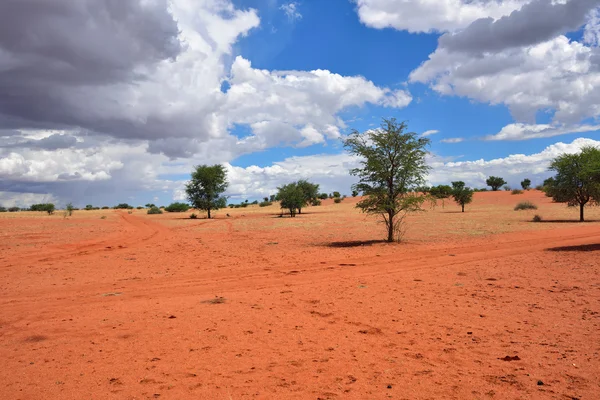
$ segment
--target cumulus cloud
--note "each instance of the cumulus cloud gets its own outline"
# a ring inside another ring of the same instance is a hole
[[[593,44],[597,21],[599,0],[567,0],[554,2],[535,0],[502,17],[488,16],[476,20],[463,30],[445,34],[440,38],[438,47],[421,66],[410,73],[410,81],[426,83],[439,94],[463,96],[482,102],[507,105],[517,122],[535,123],[537,111],[547,111],[553,113],[555,124],[574,124],[600,114],[598,88],[600,82],[599,49],[585,43]],[[579,29],[582,25],[586,25],[583,42],[571,40],[564,33]]]
[[[519,9],[532,0],[505,0],[483,1],[460,0],[357,0],[357,11],[361,22],[370,27],[381,29],[390,28],[412,32],[436,32],[452,31],[464,28],[473,22],[481,18],[489,18],[497,19]]]
[[[326,70],[304,71],[273,71],[254,69],[248,61],[234,52],[236,41],[260,25],[257,10],[236,8],[230,0],[135,0],[120,2],[109,0],[8,0],[0,2],[0,94],[0,190],[33,193],[47,192],[73,200],[94,196],[107,197],[120,191],[149,190],[170,191],[179,184],[163,176],[169,173],[189,173],[193,159],[208,162],[228,162],[243,154],[276,146],[308,146],[339,138],[345,125],[337,114],[349,107],[359,107],[368,103],[397,108],[406,106],[412,99],[407,91],[379,87],[361,76],[347,77]],[[251,135],[239,138],[231,132],[238,126],[248,126]],[[298,9],[295,1],[287,8],[298,19]],[[224,81],[230,84],[229,90],[221,91]]]
[[[349,170],[359,166],[359,158],[345,153],[341,154],[326,154],[298,157],[291,157],[266,167],[251,166],[244,168],[226,165],[230,182],[228,193],[233,199],[244,199],[250,197],[261,197],[276,193],[278,186],[300,179],[308,179],[321,185],[322,191],[327,192],[337,190],[349,193],[351,185],[357,180],[349,174]],[[457,180],[463,180],[471,187],[486,187],[485,179],[490,176],[503,176],[511,185],[518,185],[522,179],[529,178],[535,183],[540,183],[552,174],[547,169],[552,159],[563,153],[576,153],[584,146],[600,147],[600,141],[579,138],[570,143],[557,143],[547,147],[539,153],[529,154],[515,154],[500,158],[487,160],[483,159],[455,162],[432,154],[428,156],[427,162],[432,168],[428,177],[428,183],[433,185],[444,184]],[[174,192],[177,199],[185,198],[182,190]]]
[[[483,139],[492,141],[507,140],[517,141],[538,138],[544,138],[557,136],[567,134],[591,132],[600,130],[600,125],[580,125],[572,126],[545,124],[531,124],[513,123],[502,128],[501,131],[493,135],[488,135]]]

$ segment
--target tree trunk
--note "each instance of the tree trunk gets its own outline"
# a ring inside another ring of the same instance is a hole
[[[208,219],[211,219],[211,212],[210,208],[207,210],[208,214]]]
[[[298,214],[301,214],[301,208],[298,208]]]
[[[580,204],[580,222],[584,222],[584,204]]]
[[[388,237],[387,241],[389,242],[393,242],[394,240],[394,217],[392,212],[388,212]]]
[[[461,204],[462,208],[462,212],[464,213],[464,204]]]

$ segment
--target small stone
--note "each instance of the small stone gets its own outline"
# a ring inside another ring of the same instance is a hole
[[[540,386],[544,385],[544,382],[542,380],[538,380],[537,383],[538,386]]]
[[[392,385],[390,383],[388,386],[387,384],[387,389],[392,389]]]

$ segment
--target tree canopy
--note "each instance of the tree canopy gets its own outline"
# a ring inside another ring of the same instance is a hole
[[[302,189],[297,182],[294,182],[278,187],[278,192],[276,198],[280,203],[281,208],[289,211],[291,217],[295,217],[297,210],[301,209],[306,203],[306,198],[305,194]]]
[[[410,191],[410,188],[424,185],[426,176],[429,169],[425,162],[426,148],[430,142],[428,138],[420,137],[415,132],[406,132],[407,126],[405,122],[398,122],[393,118],[384,119],[379,129],[367,131],[363,133],[354,130],[344,142],[344,146],[350,154],[358,156],[360,160],[360,167],[350,170],[351,174],[359,178],[358,184],[353,185],[353,189],[362,193],[364,198],[356,204],[364,213],[379,215],[383,218],[387,229],[387,241],[400,240],[403,226],[404,216],[409,212],[420,210],[426,196]]]
[[[314,184],[306,180],[300,180],[296,182],[296,184],[303,194],[304,202],[298,208],[298,213],[301,214],[302,208],[314,202],[318,198],[319,194],[319,184]]]
[[[504,185],[508,184],[507,183],[503,178],[494,176],[487,177],[486,184],[492,188],[492,191],[498,191],[498,189]]]
[[[212,166],[204,165],[196,166],[194,170],[191,174],[191,179],[186,185],[186,193],[189,201],[193,208],[206,211],[209,219],[211,218],[211,211],[226,207],[227,202],[227,198],[222,195],[228,187],[227,173],[223,165],[217,164]]]
[[[465,205],[471,203],[473,198],[474,191],[470,188],[465,186],[465,183],[462,181],[453,181],[452,184],[452,196],[456,203],[460,205],[463,213],[465,209]]]
[[[566,203],[572,207],[579,206],[580,212],[580,221],[584,222],[584,209],[585,205],[598,205],[600,202],[600,149],[591,146],[583,147],[580,153],[574,154],[563,154],[555,158],[551,163],[549,169],[556,172],[555,176],[544,181],[544,188],[546,195],[552,197],[554,201]]]
[[[524,191],[525,190],[529,190],[531,186],[531,180],[526,178],[522,182],[521,180],[521,185]]]

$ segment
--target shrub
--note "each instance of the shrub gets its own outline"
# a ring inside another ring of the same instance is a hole
[[[165,208],[165,211],[172,212],[187,212],[190,208],[191,207],[187,204],[182,202],[174,202]]]
[[[357,197],[359,193],[357,190],[352,190],[351,194],[352,196],[353,197]]]
[[[541,191],[543,191],[544,187],[542,184],[540,184],[536,186],[535,189]]]
[[[272,204],[272,202],[268,201],[264,201],[260,203],[259,202],[259,207],[264,207],[271,206]]]
[[[329,195],[326,193],[322,193],[318,196],[321,200],[328,199]]]
[[[541,216],[536,214],[533,218],[532,221],[535,222],[540,222],[542,221],[542,217]]]
[[[72,203],[68,203],[66,206],[65,211],[65,215],[67,216],[71,216],[73,214],[74,208],[73,204]]]
[[[530,209],[536,210],[538,207],[534,204],[528,201],[524,201],[517,204],[514,208],[515,211],[524,210],[532,210]]]
[[[311,203],[312,206],[321,206],[322,202],[320,199],[314,199]]]
[[[510,186],[509,185],[505,185],[504,187],[503,185],[503,189],[506,191],[510,191],[512,190]]]
[[[148,209],[147,214],[161,214],[164,212],[161,209],[155,206]]]
[[[199,217],[194,213],[193,212],[190,216],[190,219],[196,219]]]
[[[88,205],[85,206],[85,210],[92,210],[94,209],[93,205],[88,204]]]
[[[340,198],[341,196],[340,192],[334,191],[332,195],[333,195],[334,198]]]
[[[114,209],[132,209],[133,207],[126,203],[121,203],[114,207]]]
[[[108,206],[104,206],[100,209],[105,210],[110,208]]]
[[[39,211],[46,212],[50,215],[54,213],[55,209],[55,205],[52,203],[43,203],[41,204],[33,204],[30,208],[31,211]]]
[[[518,189],[515,189],[511,191],[512,196],[513,195],[516,195],[523,194],[523,191]]]
[[[8,208],[8,212],[16,212],[20,211],[20,208],[15,206],[11,207]]]
[[[7,212],[7,209],[5,207],[1,206],[0,207],[0,212]]]
[[[101,216],[100,219],[105,219],[108,217],[104,216]]]
[[[339,197],[335,197],[334,199],[334,203],[340,203],[342,202],[342,198]]]
[[[142,206],[138,206],[137,205],[136,209],[140,210],[144,208]]]

